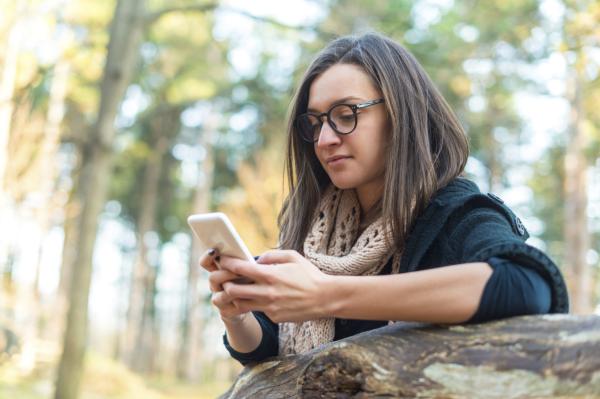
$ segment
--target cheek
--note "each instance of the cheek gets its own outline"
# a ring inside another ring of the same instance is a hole
[[[374,174],[376,175],[380,175],[384,172],[385,168],[385,158],[386,153],[385,149],[382,145],[376,153],[376,157],[372,160],[372,169],[374,170]]]
[[[383,165],[388,146],[390,141],[388,132],[386,126],[376,125],[369,130],[370,134],[362,140],[361,145],[371,163],[378,165]]]

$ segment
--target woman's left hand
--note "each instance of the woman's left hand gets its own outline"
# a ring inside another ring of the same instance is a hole
[[[258,259],[257,264],[225,256],[221,256],[220,264],[223,269],[228,270],[238,275],[245,276],[253,280],[255,284],[236,284],[232,282],[227,282],[223,284],[224,291],[232,298],[235,305],[241,311],[259,310],[265,313],[273,322],[294,321],[303,321],[330,316],[327,311],[328,298],[331,294],[328,288],[328,283],[333,277],[322,272],[318,268],[297,252],[292,250],[273,250],[265,253]]]

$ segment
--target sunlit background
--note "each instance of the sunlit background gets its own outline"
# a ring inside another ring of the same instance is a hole
[[[598,312],[600,253],[600,4],[596,1],[524,0],[454,1],[450,0],[388,1],[246,0],[214,1],[122,0],[119,8],[115,0],[0,0],[0,292],[0,398],[117,398],[212,398],[227,389],[242,367],[230,359],[222,344],[223,327],[211,306],[206,273],[197,268],[198,249],[185,222],[188,214],[219,210],[227,213],[253,253],[258,254],[278,244],[276,218],[284,193],[283,161],[287,109],[296,83],[315,53],[336,36],[376,29],[400,42],[417,57],[458,115],[469,135],[472,150],[466,172],[485,191],[494,192],[516,211],[532,235],[528,243],[546,251],[558,263],[568,279],[574,313]],[[86,353],[83,366],[69,355],[78,344],[85,345]],[[67,322],[69,307],[78,314]],[[118,69],[105,68],[108,57]]]

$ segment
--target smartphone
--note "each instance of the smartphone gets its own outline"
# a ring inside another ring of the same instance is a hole
[[[245,260],[256,263],[254,258],[241,239],[230,220],[224,213],[218,212],[213,213],[197,214],[189,216],[187,220],[189,225],[194,233],[201,243],[203,251],[213,248],[217,249],[220,254]],[[246,277],[241,277],[232,281],[236,283],[243,284],[249,284],[254,282]]]

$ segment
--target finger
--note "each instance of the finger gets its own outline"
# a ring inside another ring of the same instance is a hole
[[[217,270],[210,273],[208,279],[211,292],[223,291],[222,284],[225,282],[238,279],[240,276],[233,273],[227,270]]]
[[[221,311],[222,309],[226,309],[227,306],[234,306],[233,302],[233,298],[232,298],[224,291],[220,291],[218,292],[214,292],[211,297],[211,303]]]
[[[229,318],[245,313],[245,311],[240,309],[232,302],[227,303],[223,304],[218,303],[219,299],[215,297],[214,302],[216,302],[215,306],[221,316],[222,317]]]
[[[264,302],[272,302],[276,300],[273,294],[272,288],[268,286],[256,284],[252,284],[248,285],[244,284],[236,284],[232,282],[225,282],[222,286],[229,299],[236,300],[254,300]]]
[[[213,248],[212,248],[203,253],[199,260],[200,266],[210,272],[214,271],[219,269],[218,268],[216,263],[216,259],[219,255],[218,250]]]
[[[266,252],[261,255],[257,261],[257,263],[262,264],[275,264],[292,263],[297,260],[301,256],[297,251],[291,250],[272,250]]]
[[[262,265],[247,261],[235,258],[224,256],[221,257],[220,265],[223,270],[227,270],[237,275],[247,277],[256,282],[259,281],[263,281],[269,278],[270,274],[269,269]]]
[[[255,310],[267,309],[267,305],[263,302],[240,299],[233,301],[224,291],[212,294],[211,301],[222,316],[229,317]]]

